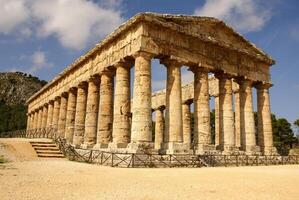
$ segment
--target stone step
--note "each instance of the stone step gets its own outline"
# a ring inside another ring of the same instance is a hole
[[[47,158],[65,158],[64,155],[60,154],[38,154],[38,157]]]
[[[36,150],[36,153],[39,154],[63,154],[58,150],[54,151],[52,150]]]
[[[43,142],[30,142],[32,146],[36,152],[38,156],[38,157],[47,158],[63,158],[65,157],[60,151],[57,145],[53,142],[47,142],[41,141]]]
[[[57,147],[56,144],[32,144],[33,147]]]
[[[58,150],[60,149],[56,146],[57,147],[34,147],[35,150]]]

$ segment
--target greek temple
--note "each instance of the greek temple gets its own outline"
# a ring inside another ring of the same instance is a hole
[[[145,148],[164,154],[210,154],[214,153],[228,155],[236,153],[250,155],[270,155],[275,154],[276,150],[273,146],[269,89],[272,85],[270,74],[270,68],[275,62],[272,58],[220,20],[208,17],[174,15],[150,13],[140,13],[128,20],[103,40],[75,61],[28,100],[28,111],[27,130],[50,128],[55,130],[57,135],[65,140],[76,148],[105,150],[111,152],[137,152]],[[158,59],[167,71],[166,84],[166,89],[152,94],[152,59]],[[194,81],[182,86],[181,68],[185,66],[194,74]],[[210,116],[211,112],[210,99],[214,99],[215,113],[215,139],[212,139]],[[254,119],[254,96],[257,103],[257,126]],[[193,113],[195,123],[191,123],[191,112]],[[257,95],[252,95],[255,90]]]

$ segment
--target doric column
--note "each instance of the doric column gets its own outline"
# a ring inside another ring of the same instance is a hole
[[[215,109],[215,146],[217,149],[220,144],[221,144],[220,139],[220,134],[219,119],[219,96],[215,96],[215,103],[214,101]]]
[[[182,104],[182,109],[183,115],[182,113],[183,129],[183,142],[189,146],[190,148],[191,142],[191,120],[190,103],[192,103],[187,101]]]
[[[61,96],[60,106],[59,115],[58,123],[58,127],[57,131],[58,135],[59,136],[63,138],[65,137],[65,131],[66,121],[67,107],[68,95],[67,93],[63,93]]]
[[[54,106],[54,102],[52,99],[50,102],[49,100],[48,107],[48,111],[47,122],[47,126],[48,128],[52,128],[53,114]]]
[[[42,108],[43,107],[39,108],[38,113],[38,122],[37,127],[38,129],[42,128],[42,120],[43,112]]]
[[[31,116],[29,112],[27,114],[27,123],[26,130],[30,130],[30,126]]]
[[[240,96],[239,91],[238,91],[234,93],[235,101],[235,135],[236,143],[235,141],[236,147],[241,147],[241,131],[240,114]]]
[[[147,142],[152,142],[152,120],[151,97],[151,61],[152,55],[148,53],[143,52],[139,52],[139,53],[135,55],[135,70],[134,87],[133,94],[132,117],[132,124],[131,139],[131,143]]]
[[[76,111],[75,118],[75,125],[74,132],[73,143],[76,147],[80,147],[84,140],[85,120],[86,111],[87,93],[87,83],[85,82],[83,82],[79,84],[77,91]]]
[[[34,123],[33,128],[36,129],[38,128],[38,110],[35,110],[34,113],[34,121],[33,125]]]
[[[195,69],[193,70],[194,74],[194,136],[195,142],[194,142],[197,146],[198,151],[201,153],[211,148],[211,142],[212,144],[211,138],[210,117],[209,94],[208,74],[208,70],[201,68],[203,69]]]
[[[73,142],[74,128],[75,122],[76,106],[77,92],[77,88],[71,88],[68,93],[67,113],[66,118],[65,136],[67,143],[71,143]]]
[[[99,106],[98,121],[97,140],[97,144],[94,148],[107,148],[110,141],[111,142],[112,141],[112,137],[113,117],[113,85],[114,79],[113,74],[114,73],[106,71],[108,72],[104,72],[101,76],[100,89],[100,97]]]
[[[260,84],[256,86],[257,90],[257,94],[258,114],[258,141],[262,151],[266,155],[277,154],[276,150],[273,146],[273,140],[272,123],[270,106],[269,87],[272,85],[266,85]]]
[[[238,81],[240,87],[239,91],[240,99],[240,112],[241,132],[241,149],[248,152],[254,151],[256,146],[255,131],[254,117],[253,108],[252,91],[251,86],[252,88],[252,83],[251,81],[242,79]]]
[[[87,100],[86,113],[85,124],[84,143],[83,148],[87,148],[92,147],[95,143],[96,145],[97,127],[98,117],[99,97],[100,77],[98,76],[93,76],[88,82],[88,89]]]
[[[130,106],[131,108],[130,93],[130,67],[131,67],[129,63],[128,63],[121,62],[116,65],[115,92],[114,100],[113,133],[113,143],[118,147],[126,147],[127,145],[130,141],[130,121],[131,113]]]
[[[59,115],[60,107],[60,97],[56,97],[54,101],[53,115],[52,122],[52,128],[56,130],[57,130],[58,126]]]
[[[223,151],[229,151],[234,150],[235,146],[234,120],[233,102],[232,89],[232,82],[231,77],[230,77],[225,74],[221,73],[222,74],[216,74],[216,75],[219,80],[219,118],[220,140],[220,145]]]
[[[163,142],[164,128],[164,117],[163,113],[164,107],[163,107],[161,108],[160,108],[156,110],[155,109],[156,114],[155,131],[155,149],[161,149],[162,146],[161,146]]]
[[[48,104],[47,104],[43,106],[43,110],[42,123],[42,128],[47,128],[47,123],[48,109]]]
[[[165,128],[165,143],[183,143],[182,118],[182,103],[181,80],[181,64],[175,60],[166,59],[161,61],[167,68],[167,74],[166,93]]]

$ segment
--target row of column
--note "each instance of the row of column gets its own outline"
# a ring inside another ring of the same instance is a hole
[[[114,67],[115,71],[107,70],[95,76],[62,94],[28,116],[28,129],[51,127],[57,129],[57,133],[76,146],[90,147],[94,146],[102,148],[110,145],[117,148],[126,147],[128,143],[152,143],[151,74],[151,59],[153,55],[140,51],[135,57],[135,71],[132,110],[130,106],[130,66],[125,62],[120,62]],[[219,96],[216,111],[218,115],[218,124],[216,128],[219,132],[216,141],[223,150],[233,150],[236,146],[236,133],[239,128],[241,132],[241,146],[245,151],[255,147],[254,122],[251,89],[251,82],[239,79],[240,89],[239,100],[240,115],[239,117],[241,127],[234,126],[234,117],[232,89],[232,79],[225,74],[221,73],[216,75],[219,80]],[[167,76],[165,118],[165,128],[162,122],[164,123],[162,108],[157,111],[155,145],[156,147],[166,143],[168,149],[184,143],[190,144],[191,139],[190,130],[190,108],[182,103],[181,78],[181,69],[182,64],[175,60],[164,59],[160,61],[167,67]],[[192,68],[194,75],[194,144],[199,151],[204,151],[211,148],[212,144],[211,138],[208,75],[209,71],[203,68]],[[268,88],[259,85],[258,92],[259,132],[259,138],[261,146],[272,146],[272,135]],[[114,90],[114,73],[115,75],[115,93]]]

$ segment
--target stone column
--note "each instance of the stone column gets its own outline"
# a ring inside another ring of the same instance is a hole
[[[63,139],[65,136],[65,130],[66,122],[67,106],[68,97],[67,93],[63,93],[61,96],[60,108],[59,112],[58,127],[58,131],[57,129],[58,136],[62,137]]]
[[[30,130],[30,123],[31,117],[30,113],[27,113],[27,123],[26,130]]]
[[[34,113],[34,124],[33,128],[36,129],[38,128],[38,110],[35,110]]]
[[[232,90],[232,82],[231,77],[230,77],[225,74],[221,73],[216,75],[219,80],[219,121],[220,137],[220,141],[221,149],[227,152],[229,152],[233,150],[235,150],[235,142],[234,121],[233,101]]]
[[[240,96],[240,112],[241,132],[241,149],[247,152],[250,152],[255,151],[256,146],[255,129],[254,118],[253,107],[252,92],[251,88],[252,86],[252,82],[248,80],[239,80],[239,84],[240,88],[239,90]]]
[[[42,120],[43,112],[42,108],[39,108],[38,113],[38,123],[37,127],[38,129],[42,128]]]
[[[75,118],[75,125],[74,132],[73,143],[76,147],[80,147],[81,145],[84,141],[85,120],[86,112],[87,92],[87,83],[85,82],[83,82],[79,84],[77,91],[76,111]]]
[[[88,85],[88,91],[87,102],[86,111],[85,126],[84,143],[82,147],[84,148],[88,148],[92,147],[96,144],[97,128],[98,117],[99,97],[100,77],[98,76],[94,76],[89,80]]]
[[[191,117],[190,106],[190,102],[184,102],[182,105],[182,109],[183,115],[182,113],[183,129],[183,142],[189,146],[190,148],[191,144]]]
[[[193,70],[194,74],[194,138],[195,142],[193,143],[197,144],[197,148],[199,153],[203,153],[208,150],[212,149],[211,142],[212,144],[211,138],[210,117],[209,94],[208,71],[208,70],[201,68],[203,69],[195,69]]]
[[[161,61],[167,68],[167,74],[166,93],[165,128],[165,142],[166,146],[168,142],[168,149],[172,149],[176,148],[174,143],[183,143],[182,116],[182,102],[181,79],[181,64],[174,60],[167,59]]]
[[[47,128],[47,123],[48,109],[48,104],[47,104],[43,106],[43,110],[42,123],[42,128]]]
[[[161,149],[162,147],[164,131],[164,119],[163,112],[164,108],[160,108],[156,110],[156,114],[155,131],[155,149]]]
[[[218,150],[219,145],[221,144],[220,139],[221,138],[220,135],[219,120],[219,96],[215,96],[215,103],[214,101],[215,107],[215,146]]]
[[[113,120],[113,144],[115,148],[127,147],[127,145],[130,141],[130,121],[131,113],[130,106],[131,102],[130,97],[130,64],[125,63],[121,62],[116,65],[116,74],[114,103]]]
[[[134,143],[152,143],[152,120],[151,97],[151,61],[152,55],[148,53],[143,52],[139,52],[139,53],[135,55],[135,70],[134,87],[133,94],[132,117],[132,125],[131,138],[132,148],[135,148]]]
[[[71,88],[68,93],[67,113],[66,118],[65,136],[67,143],[71,143],[73,142],[74,128],[75,122],[76,106],[77,92],[77,88]]]
[[[264,155],[268,155],[275,154],[277,153],[275,148],[273,146],[273,140],[272,123],[270,106],[269,87],[271,87],[271,85],[264,85],[260,84],[256,86],[257,90],[257,94],[258,114],[258,141],[262,151],[263,151]]]
[[[235,137],[236,141],[235,143],[237,148],[241,147],[241,131],[240,114],[240,98],[239,91],[238,91],[234,93],[235,101]]]
[[[48,104],[48,111],[47,122],[47,126],[48,128],[52,128],[53,113],[54,105],[54,101],[51,100]]]
[[[56,130],[57,130],[58,126],[59,115],[60,107],[60,97],[56,97],[54,101],[53,115],[52,122],[52,128]]]
[[[100,97],[99,106],[98,121],[97,142],[97,146],[96,144],[95,149],[102,148],[107,148],[110,141],[111,142],[112,141],[112,137],[113,117],[113,95],[114,79],[113,74],[114,73],[106,71],[108,72],[104,72],[101,76],[100,89]]]

